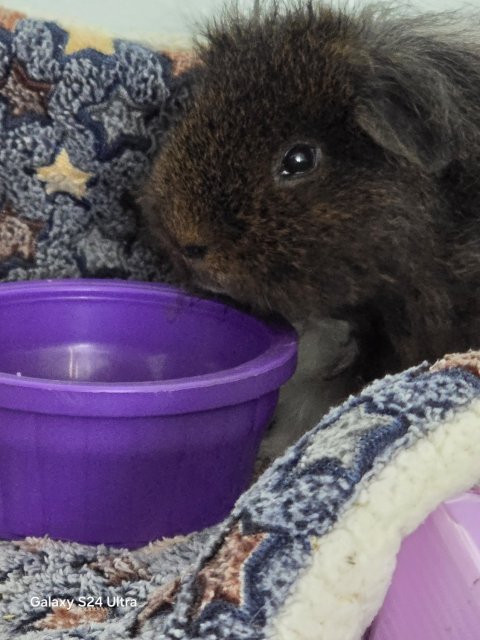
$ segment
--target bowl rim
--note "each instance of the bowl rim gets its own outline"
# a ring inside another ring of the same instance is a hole
[[[67,381],[21,376],[0,372],[0,408],[70,416],[136,417],[158,415],[172,415],[217,409],[224,406],[242,403],[275,391],[291,377],[296,367],[297,355],[297,337],[295,329],[286,321],[268,322],[218,301],[192,295],[170,284],[112,279],[50,279],[33,281],[5,282],[0,284],[0,305],[4,296],[24,298],[58,297],[102,294],[125,299],[125,295],[170,298],[175,298],[177,303],[200,307],[203,312],[232,313],[245,319],[265,331],[271,344],[255,357],[237,366],[211,373],[159,381],[131,382],[87,382]]]

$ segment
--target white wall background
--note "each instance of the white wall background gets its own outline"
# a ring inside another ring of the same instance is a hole
[[[33,16],[65,20],[70,24],[74,23],[100,28],[114,35],[130,38],[138,38],[154,41],[167,35],[180,35],[190,33],[195,21],[214,12],[216,8],[223,4],[223,0],[1,0],[0,4],[13,9],[23,11]],[[426,9],[453,9],[465,6],[475,6],[480,8],[480,0],[472,0],[468,3],[461,0],[414,0],[414,4]],[[243,0],[247,5],[252,0]]]

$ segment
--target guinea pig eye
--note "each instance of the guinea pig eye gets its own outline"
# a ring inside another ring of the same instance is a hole
[[[281,177],[289,177],[303,174],[310,171],[316,167],[318,159],[319,151],[314,147],[305,143],[298,143],[288,150],[283,157],[281,165],[280,174]]]

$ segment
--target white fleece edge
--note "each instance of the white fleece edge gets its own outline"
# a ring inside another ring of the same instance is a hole
[[[458,411],[452,419],[444,422],[410,448],[403,450],[362,489],[359,495],[331,531],[323,537],[312,540],[314,551],[311,563],[299,578],[294,590],[281,609],[266,637],[272,640],[359,640],[381,606],[391,580],[401,540],[419,526],[441,502],[473,486],[480,477],[480,400],[474,400],[465,411]]]

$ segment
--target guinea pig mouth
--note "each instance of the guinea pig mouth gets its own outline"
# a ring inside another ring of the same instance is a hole
[[[223,288],[219,286],[212,284],[204,285],[206,284],[197,283],[201,288],[211,293],[218,294],[227,295],[227,291]]]
[[[220,283],[209,276],[205,274],[200,274],[196,272],[192,272],[192,281],[194,285],[208,292],[217,294],[228,295],[228,291]]]

